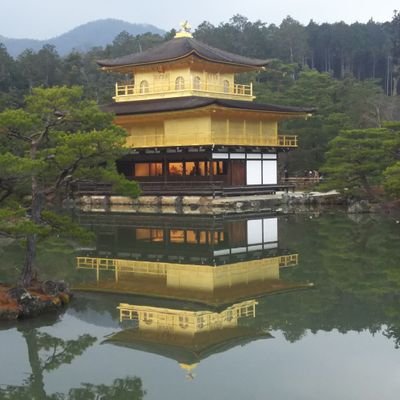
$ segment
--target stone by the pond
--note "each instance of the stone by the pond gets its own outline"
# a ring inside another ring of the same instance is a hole
[[[72,296],[68,286],[65,282],[46,281],[35,283],[31,288],[15,287],[10,288],[4,285],[0,285],[0,320],[11,320],[21,318],[28,318],[38,316],[44,313],[60,310],[65,304],[69,303],[71,296]]]

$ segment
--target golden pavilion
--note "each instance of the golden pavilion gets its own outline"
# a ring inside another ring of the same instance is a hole
[[[125,82],[116,83],[114,101],[104,109],[115,114],[115,123],[128,131],[126,145],[131,151],[117,163],[118,170],[127,177],[140,182],[143,194],[165,195],[218,194],[225,195],[271,193],[283,187],[278,184],[278,154],[297,148],[297,136],[278,135],[278,123],[288,119],[307,118],[315,109],[255,103],[252,83],[240,84],[235,81],[235,74],[263,70],[270,60],[254,59],[230,53],[202,43],[192,37],[187,24],[182,24],[182,30],[171,40],[149,50],[113,59],[97,61],[103,70],[112,73],[123,74],[126,78]]]

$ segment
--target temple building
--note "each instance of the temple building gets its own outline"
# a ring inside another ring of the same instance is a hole
[[[254,59],[230,53],[202,43],[193,38],[186,24],[182,24],[182,30],[176,34],[175,38],[149,50],[114,59],[97,61],[104,71],[121,74],[126,77],[126,81],[116,84],[114,102],[104,109],[115,114],[115,123],[128,131],[126,146],[130,149],[126,156],[117,162],[118,170],[126,176],[139,182],[144,194],[166,195],[183,194],[220,194],[227,195],[269,193],[282,188],[278,181],[278,154],[297,148],[297,136],[278,135],[278,123],[287,119],[306,118],[313,112],[313,108],[304,108],[256,103],[252,84],[240,84],[235,81],[235,74],[263,70],[270,60]]]

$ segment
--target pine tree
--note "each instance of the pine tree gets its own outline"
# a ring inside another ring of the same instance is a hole
[[[138,193],[138,187],[135,182],[128,181],[116,171],[115,160],[124,153],[125,131],[112,124],[113,116],[100,111],[95,103],[83,100],[81,88],[56,87],[49,89],[33,89],[32,94],[26,97],[24,109],[8,109],[0,113],[0,201],[1,211],[0,232],[26,236],[26,255],[21,277],[21,284],[28,287],[35,277],[36,248],[39,238],[54,234],[72,234],[81,232],[69,220],[52,212],[51,207],[62,202],[69,194],[71,186],[78,180],[85,179],[108,182],[114,185],[115,191],[135,197]]]

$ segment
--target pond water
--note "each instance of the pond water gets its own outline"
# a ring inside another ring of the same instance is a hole
[[[40,254],[43,275],[68,280],[76,290],[76,298],[63,314],[10,324],[0,323],[0,399],[230,399],[398,399],[400,388],[400,278],[399,248],[400,226],[393,218],[370,216],[352,218],[337,213],[333,214],[278,217],[263,215],[230,218],[111,215],[80,215],[80,223],[95,232],[96,239],[93,245],[75,251],[55,241],[42,247]],[[23,252],[17,244],[0,247],[0,278],[4,281],[15,279]]]

